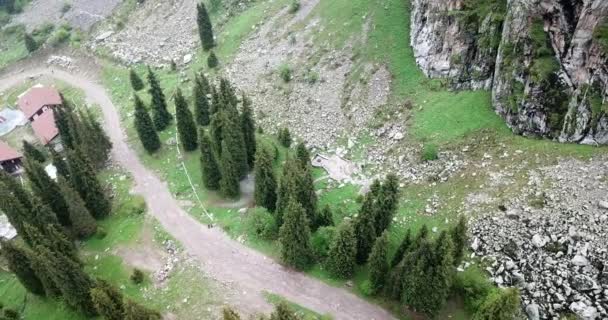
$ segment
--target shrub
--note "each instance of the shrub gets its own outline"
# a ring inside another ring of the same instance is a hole
[[[331,243],[332,243],[335,236],[335,228],[331,226],[327,226],[321,227],[313,234],[311,241],[312,249],[316,259],[319,261],[325,260],[327,257]]]
[[[289,83],[292,79],[292,71],[289,65],[285,64],[282,64],[279,68],[279,74],[282,80],[287,83],[288,81]]]
[[[425,161],[430,161],[437,160],[438,158],[438,153],[437,146],[434,144],[424,144],[422,151],[422,160]]]
[[[137,284],[140,284],[144,282],[145,277],[144,272],[137,268],[136,267],[133,271],[132,276],[131,274],[130,279],[133,283]]]
[[[217,57],[213,51],[211,51],[208,57],[207,62],[208,67],[212,69],[217,67],[219,65],[219,61]]]
[[[309,69],[305,77],[307,82],[312,85],[313,84],[315,84],[319,79],[319,75],[316,71]]]
[[[474,315],[473,319],[476,320],[510,319],[520,318],[515,316],[520,313],[520,298],[519,291],[514,288],[509,288],[507,289],[497,289],[492,291],[486,298]]]
[[[600,47],[604,53],[604,54],[608,54],[608,20],[606,17],[602,23],[597,25],[594,30],[593,35],[594,40],[600,45]]]
[[[19,318],[19,314],[16,310],[10,309],[6,308],[8,309],[4,309],[3,314],[4,315],[3,319],[10,320],[18,320]]]
[[[134,196],[132,196],[130,200],[123,203],[120,209],[120,212],[124,214],[131,215],[139,215],[143,214],[146,210],[147,206],[145,201],[143,197],[138,195]]]
[[[71,27],[67,25],[63,25],[55,31],[51,36],[49,40],[49,45],[53,46],[51,47],[56,47],[66,42],[70,39],[71,33]]]
[[[485,300],[485,299],[492,291],[496,289],[487,278],[483,271],[476,267],[468,267],[465,271],[457,273],[453,285],[453,289],[456,293],[464,298],[466,308],[471,312],[475,312]]]
[[[107,232],[103,227],[99,226],[97,228],[96,237],[99,239],[103,239],[107,236]]]
[[[247,220],[247,225],[250,233],[262,239],[269,240],[273,240],[277,238],[278,234],[278,226],[275,219],[273,215],[264,208],[256,208],[254,212],[250,214]]]
[[[290,5],[289,9],[289,13],[292,14],[296,13],[300,9],[301,5],[299,0],[293,0]]]
[[[61,9],[61,13],[64,14],[71,10],[72,6],[70,3],[66,2],[62,5]]]

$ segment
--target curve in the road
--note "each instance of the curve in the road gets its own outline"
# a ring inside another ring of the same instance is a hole
[[[220,230],[207,228],[193,218],[178,205],[165,184],[153,173],[142,165],[134,151],[128,146],[126,136],[121,128],[119,115],[105,89],[95,79],[82,74],[72,74],[62,70],[45,67],[31,68],[10,74],[0,75],[0,92],[18,84],[28,78],[43,75],[53,77],[83,90],[88,101],[98,104],[102,109],[107,132],[114,145],[112,156],[114,160],[131,173],[136,184],[135,191],[144,197],[151,213],[174,238],[181,242],[187,252],[198,260],[209,275],[220,282],[234,284],[240,292],[229,301],[241,309],[249,311],[267,311],[269,307],[262,294],[263,291],[274,293],[303,306],[321,313],[331,314],[335,319],[362,320],[372,320],[395,319],[389,312],[360,298],[344,289],[333,287],[299,272],[290,270],[261,254],[233,240]]]

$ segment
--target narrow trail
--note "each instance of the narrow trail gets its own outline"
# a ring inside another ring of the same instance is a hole
[[[277,294],[293,302],[323,314],[331,314],[335,319],[362,320],[372,320],[395,319],[390,313],[380,307],[370,303],[343,289],[330,286],[320,281],[284,267],[264,255],[233,240],[217,228],[210,229],[200,223],[183,210],[170,192],[165,183],[143,165],[134,151],[129,147],[126,136],[121,128],[119,115],[104,87],[98,83],[97,73],[71,73],[58,69],[32,65],[16,72],[0,74],[0,91],[6,90],[29,78],[41,76],[56,78],[84,91],[88,101],[100,105],[105,121],[105,128],[114,146],[112,153],[112,159],[131,173],[135,182],[135,191],[144,197],[149,207],[149,211],[175,239],[181,242],[187,252],[199,261],[205,271],[209,276],[238,290],[237,294],[229,298],[231,304],[246,312],[268,312],[271,306],[264,300],[263,291]]]

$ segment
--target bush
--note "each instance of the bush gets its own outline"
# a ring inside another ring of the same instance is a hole
[[[282,64],[279,68],[279,74],[282,80],[287,83],[288,81],[289,83],[292,79],[292,71],[289,65],[285,64]]]
[[[250,233],[262,239],[269,240],[275,240],[278,236],[278,226],[275,219],[273,215],[264,208],[256,208],[254,212],[248,217],[247,221],[247,225]]]
[[[497,289],[492,291],[486,298],[474,315],[473,319],[477,320],[512,319],[516,319],[521,310],[520,303],[520,295],[518,290],[514,288],[510,288],[506,289]]]
[[[217,57],[213,51],[211,51],[208,57],[207,62],[208,67],[212,69],[217,67],[219,65],[219,61]]]
[[[51,36],[49,40],[49,45],[53,46],[51,47],[56,47],[66,42],[70,39],[71,35],[71,27],[67,25],[63,25],[55,31]]]
[[[134,196],[132,196],[129,200],[123,203],[120,209],[120,212],[124,214],[131,215],[140,215],[144,213],[146,211],[147,207],[146,203],[143,197],[138,195]]]
[[[72,6],[70,3],[66,2],[62,5],[61,9],[61,13],[64,14],[71,10]]]
[[[107,232],[103,227],[99,226],[97,227],[96,238],[100,239],[104,239],[107,235]]]
[[[438,153],[437,146],[433,144],[424,144],[422,151],[422,160],[425,161],[430,161],[437,160],[438,158]]]
[[[492,291],[496,289],[488,279],[483,271],[476,267],[468,267],[465,271],[457,273],[453,285],[453,289],[456,293],[464,298],[466,309],[473,313],[478,310],[485,300],[485,299]]]
[[[140,284],[144,282],[145,276],[145,274],[140,269],[136,268],[133,271],[132,275],[130,277],[131,281],[136,284]]]
[[[326,259],[329,251],[330,246],[335,236],[335,227],[329,226],[324,226],[326,227],[321,227],[312,235],[311,242],[313,253],[315,256],[316,260],[321,261]]]
[[[296,13],[300,9],[301,5],[299,0],[293,0],[290,5],[289,9],[289,13],[292,14]]]
[[[4,309],[3,313],[4,317],[1,319],[11,320],[15,320],[19,319],[19,313],[16,311],[12,309],[7,309]]]

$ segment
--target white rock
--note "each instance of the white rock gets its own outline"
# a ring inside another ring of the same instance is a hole
[[[183,62],[184,64],[188,64],[192,61],[193,57],[193,55],[191,54],[186,54],[183,58]]]
[[[526,306],[525,311],[527,315],[529,320],[540,320],[539,307],[537,304],[533,303]]]
[[[581,255],[576,255],[572,258],[571,262],[573,265],[578,266],[585,266],[589,264],[589,262],[586,257],[585,257]]]

